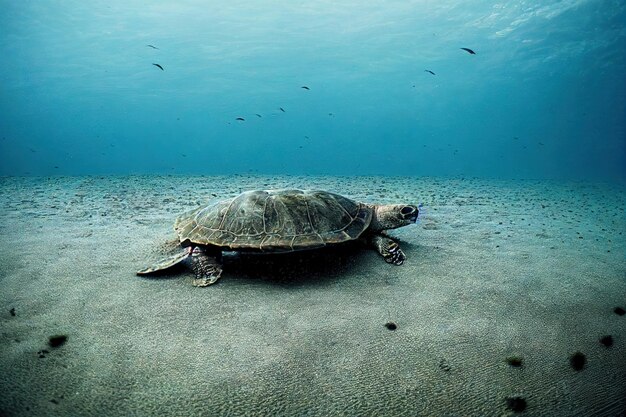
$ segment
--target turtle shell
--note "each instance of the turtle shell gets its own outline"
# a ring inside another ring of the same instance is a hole
[[[225,250],[258,250],[270,252],[285,252],[316,248],[357,239],[368,227],[372,218],[372,207],[330,192],[309,190],[247,191],[232,199],[220,201],[184,214],[177,219],[174,226],[183,244],[215,245]]]

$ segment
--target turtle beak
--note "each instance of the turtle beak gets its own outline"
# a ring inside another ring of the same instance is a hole
[[[400,212],[401,215],[404,220],[407,220],[413,223],[415,223],[417,220],[419,212],[418,207],[412,205],[408,205],[403,207]]]

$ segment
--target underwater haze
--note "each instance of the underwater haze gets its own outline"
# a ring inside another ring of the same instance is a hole
[[[0,0],[0,417],[222,416],[531,417],[626,416],[626,304],[626,0],[336,0],[184,0],[170,1]]]
[[[472,176],[490,178],[586,179],[623,182],[626,178],[626,2],[613,0],[515,1],[242,1],[42,1],[17,2],[3,0],[0,9],[0,131],[0,175],[213,174],[252,173],[266,174],[446,176]]]

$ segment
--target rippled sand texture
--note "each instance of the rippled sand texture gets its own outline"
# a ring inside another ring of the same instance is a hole
[[[615,307],[626,308],[626,190],[601,184],[366,177],[362,178],[233,176],[229,177],[0,178],[0,416],[230,415],[345,416],[501,416],[523,409],[526,416],[617,415],[626,411],[623,383],[626,379],[626,316],[615,313]],[[224,277],[215,285],[207,288],[191,287],[191,274],[184,270],[155,279],[139,278],[133,273],[158,259],[174,234],[171,227],[177,214],[213,199],[229,197],[249,188],[321,188],[370,202],[420,202],[424,204],[419,224],[394,231],[409,259],[401,268],[386,264],[374,251],[351,248],[269,257],[226,258]],[[67,340],[56,348],[48,345],[49,336],[66,334]],[[577,351],[585,357],[577,371],[569,358]],[[598,339],[611,335],[613,344],[605,347]],[[521,366],[510,366],[506,358],[521,360]]]

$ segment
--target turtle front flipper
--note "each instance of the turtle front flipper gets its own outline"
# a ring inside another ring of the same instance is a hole
[[[215,283],[220,277],[222,273],[222,266],[217,258],[222,256],[218,254],[218,257],[208,255],[203,247],[197,246],[191,251],[192,261],[192,268],[195,274],[195,278],[192,283],[194,286],[201,287],[207,286]]]
[[[157,263],[147,268],[141,270],[136,273],[138,275],[148,275],[157,272],[165,270],[174,266],[178,264],[188,257],[192,253],[189,247],[184,252],[180,252],[167,258],[161,260]]]
[[[376,234],[371,236],[371,243],[374,247],[383,257],[387,263],[392,263],[395,265],[402,265],[406,259],[406,255],[404,253],[400,248],[399,244],[394,240],[383,234]]]

